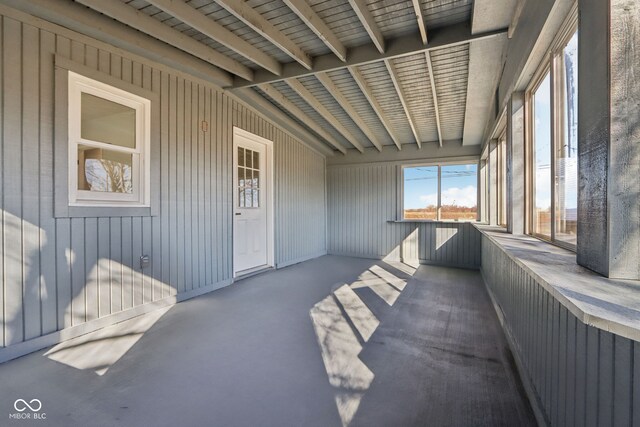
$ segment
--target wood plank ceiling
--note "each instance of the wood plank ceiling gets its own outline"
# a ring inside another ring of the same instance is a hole
[[[222,70],[233,78],[233,84],[225,89],[246,100],[262,97],[336,151],[376,149],[392,146],[399,150],[406,144],[476,144],[481,143],[481,137],[465,131],[466,122],[484,120],[486,117],[465,117],[467,101],[474,89],[469,80],[470,60],[483,61],[482,55],[471,55],[474,43],[481,42],[502,51],[506,42],[508,21],[484,32],[473,32],[474,0],[75,0],[75,1],[195,56]],[[499,73],[502,55],[493,55],[491,63],[472,68],[487,73]],[[515,7],[516,0],[493,0],[496,8]],[[475,0],[483,3],[483,16],[477,18],[487,20],[487,0]],[[486,99],[486,116],[490,110],[492,100]],[[482,129],[481,124],[475,123],[472,129]]]

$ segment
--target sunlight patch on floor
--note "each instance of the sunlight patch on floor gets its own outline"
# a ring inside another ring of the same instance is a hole
[[[390,306],[392,306],[400,295],[400,291],[391,285],[384,279],[372,272],[368,270],[360,275],[357,281],[353,282],[351,285],[351,289],[369,288],[388,304]]]
[[[380,323],[379,321],[367,306],[349,286],[345,284],[339,288],[334,293],[335,297],[342,306],[344,310],[365,342],[367,342]]]
[[[98,375],[102,376],[136,344],[139,340],[171,307],[165,307],[126,321],[66,341],[55,346],[43,355],[55,361],[80,370],[92,370]]]
[[[363,348],[357,334],[362,337],[362,341],[366,344],[380,324],[379,320],[357,294],[356,289],[369,288],[391,307],[406,287],[407,281],[374,264],[369,270],[365,271],[350,285],[344,284],[336,288],[334,292],[315,305],[310,312],[311,317],[330,384],[337,389],[335,395],[336,405],[343,427],[349,426],[357,412],[362,399],[376,376],[358,357]],[[386,262],[400,271],[411,271],[412,276],[416,269],[402,263],[404,270],[402,270]]]

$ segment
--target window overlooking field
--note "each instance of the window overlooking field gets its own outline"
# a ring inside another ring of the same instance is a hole
[[[454,165],[407,167],[403,167],[403,219],[408,220],[477,220],[477,164],[461,164]]]
[[[576,246],[577,225],[578,129],[577,115],[578,111],[577,96],[578,73],[577,69],[578,49],[578,36],[576,31],[569,33],[541,66],[544,71],[528,92],[530,134],[528,139],[529,151],[531,155],[529,186],[531,193],[531,204],[529,232],[537,237],[554,242],[572,249]]]

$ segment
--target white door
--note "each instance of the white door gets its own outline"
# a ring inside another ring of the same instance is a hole
[[[271,196],[269,146],[265,143],[261,142],[261,138],[239,129],[235,127],[234,132],[234,269],[236,276],[271,266],[269,224]]]

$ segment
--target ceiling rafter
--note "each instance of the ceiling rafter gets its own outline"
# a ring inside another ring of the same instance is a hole
[[[281,76],[275,76],[262,70],[256,70],[253,83],[239,78],[235,79],[233,89],[244,87],[256,86],[265,83],[272,83],[292,78],[297,78],[316,74],[320,72],[325,72],[378,62],[387,59],[393,59],[439,49],[456,47],[480,40],[485,40],[506,35],[507,29],[503,29],[476,34],[471,34],[469,26],[464,23],[431,30],[428,44],[424,45],[419,35],[415,33],[386,40],[386,51],[381,54],[373,43],[363,45],[349,49],[346,62],[341,61],[332,53],[314,57],[313,69],[309,70],[295,62],[284,64]]]
[[[430,84],[434,106],[436,124],[437,128],[439,146],[442,147],[443,145],[443,140],[442,135],[440,115],[439,111],[438,98],[436,87],[435,79],[431,57],[430,52],[425,52],[426,60],[429,76]]]
[[[357,113],[355,109],[332,80],[327,73],[320,73],[315,76],[321,83],[347,113],[364,134],[380,152],[382,150],[382,144],[369,127]]]
[[[434,106],[435,118],[438,137],[439,146],[442,147],[443,143],[441,124],[437,92],[431,56],[431,52],[426,49],[425,55],[428,71],[430,84]],[[427,31],[419,0],[413,0],[413,4],[417,20],[422,41],[424,45],[428,45]]]
[[[364,0],[348,0],[351,6],[355,12],[363,26],[369,35],[372,41],[380,53],[384,53],[385,49],[385,43],[384,38]]]
[[[277,60],[253,46],[224,27],[181,0],[146,0],[150,3],[214,40],[269,71],[274,74],[279,75],[282,73],[282,66]]]
[[[306,0],[283,0],[286,5],[315,33],[317,37],[321,39],[326,46],[343,62],[347,60],[347,50],[335,34],[313,10]]]
[[[253,30],[269,41],[293,59],[309,70],[312,68],[313,61],[311,57],[305,53],[302,49],[280,31],[259,13],[253,8],[249,6],[244,2],[236,0],[216,0],[218,4]]]
[[[306,102],[345,138],[351,144],[360,152],[364,152],[364,148],[353,134],[344,127],[339,121],[300,81],[292,79],[285,82]]]
[[[423,45],[427,45],[427,35],[424,17],[421,8],[420,0],[412,0],[412,2],[416,16],[418,26]]]
[[[422,145],[422,142],[418,132],[413,118],[410,111],[409,107],[407,103],[405,94],[400,82],[399,77],[391,60],[385,59],[384,62],[386,66],[394,86],[403,108],[409,124],[417,144],[420,149]]]
[[[159,21],[123,3],[100,0],[76,0],[80,3],[127,25],[197,57],[234,74],[249,80],[253,80],[253,70],[237,61],[207,46],[184,34],[165,25]]]
[[[0,0],[1,4],[37,17],[93,38],[176,70],[187,73],[222,87],[227,87],[232,84],[233,78],[228,72],[203,61],[190,54],[173,47],[155,38],[81,5],[68,1],[34,0],[27,1],[19,0]]]
[[[355,67],[349,67],[348,69],[356,83],[378,117],[385,128],[385,129],[399,150],[402,150],[401,142],[395,133],[389,120],[386,116],[383,109],[375,97],[372,91],[361,72]]]
[[[270,84],[260,85],[261,90],[293,115],[303,122],[312,130],[328,142],[341,153],[346,154],[346,148],[334,138],[291,101]]]
[[[274,107],[270,100],[260,94],[253,89],[247,88],[227,95],[235,99],[258,111],[258,113],[277,124],[287,131],[301,142],[307,144],[322,154],[329,156],[333,156],[335,152],[328,144],[309,132],[307,128],[292,119],[282,109]]]

